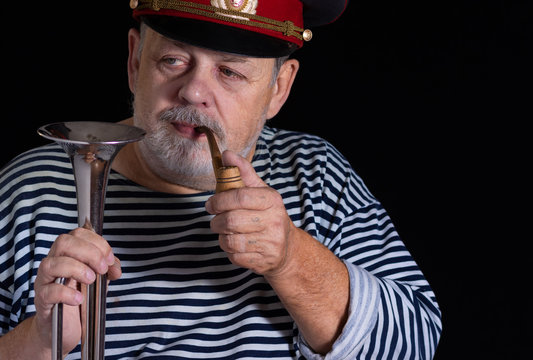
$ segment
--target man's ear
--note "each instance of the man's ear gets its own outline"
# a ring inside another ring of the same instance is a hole
[[[269,107],[267,113],[267,119],[273,118],[279,111],[287,99],[289,95],[297,73],[299,68],[299,62],[295,59],[289,59],[281,66],[280,70],[272,91],[272,96]]]
[[[129,52],[127,65],[128,69],[128,80],[130,91],[135,95],[136,82],[138,75],[139,68],[140,64],[140,55],[139,51],[140,41],[140,34],[138,30],[133,28],[129,30],[128,37],[128,48]]]

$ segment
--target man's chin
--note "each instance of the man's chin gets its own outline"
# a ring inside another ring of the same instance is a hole
[[[193,181],[189,178],[186,179],[188,180],[184,181],[176,180],[175,184],[189,189],[194,191],[205,192],[210,191],[214,191],[216,186],[216,182],[214,178],[205,180],[197,180]]]
[[[159,177],[168,182],[175,185],[181,186],[188,189],[196,191],[214,191],[216,186],[216,180],[212,168],[210,168],[207,174],[200,174],[197,169],[191,173],[187,172],[180,172],[178,173],[167,170],[158,169],[157,173]]]

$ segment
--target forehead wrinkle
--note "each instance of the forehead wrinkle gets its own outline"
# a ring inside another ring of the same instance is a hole
[[[243,56],[228,54],[221,53],[223,54],[220,54],[221,60],[225,62],[230,62],[245,63],[250,62],[249,58]]]

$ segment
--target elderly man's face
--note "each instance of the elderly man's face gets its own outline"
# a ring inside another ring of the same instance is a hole
[[[239,56],[203,49],[171,40],[147,28],[142,50],[139,57],[137,51],[130,51],[129,72],[130,87],[134,94],[134,124],[147,130],[147,138],[139,145],[144,160],[154,173],[167,181],[200,190],[213,189],[215,182],[206,137],[194,129],[198,126],[207,126],[213,129],[222,149],[231,149],[250,159],[257,139],[266,119],[272,117],[279,109],[270,110],[270,105],[273,93],[272,76],[274,60]],[[138,39],[130,35],[130,48],[138,47]]]

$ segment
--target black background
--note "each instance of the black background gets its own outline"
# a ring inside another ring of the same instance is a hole
[[[301,69],[287,104],[272,122],[272,126],[305,131],[323,136],[343,152],[377,198],[384,204],[404,241],[432,285],[443,313],[443,333],[435,359],[523,359],[531,337],[528,293],[531,281],[526,274],[528,251],[526,186],[530,184],[531,147],[528,124],[531,120],[533,40],[532,9],[526,2],[492,1],[380,1],[352,1],[343,17],[336,23],[314,30],[314,39],[294,55],[301,60]],[[81,120],[118,121],[130,115],[126,70],[128,28],[134,23],[126,0],[98,2],[43,2],[15,8],[3,7],[2,80],[2,138],[0,166],[20,152],[45,143],[35,132],[38,127],[49,122]]]

